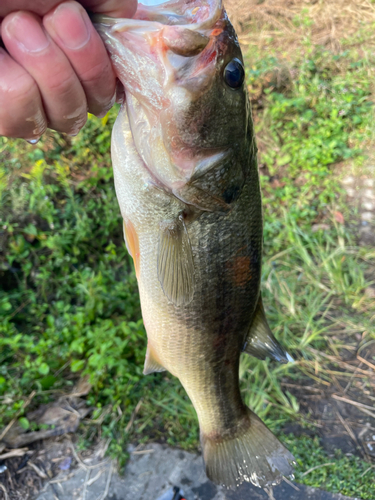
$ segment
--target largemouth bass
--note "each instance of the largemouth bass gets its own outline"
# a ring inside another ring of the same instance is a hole
[[[219,0],[178,0],[151,7],[140,4],[134,19],[113,19],[99,16],[94,18],[95,25],[105,42],[117,74],[125,89],[125,100],[113,129],[112,154],[116,191],[124,223],[125,243],[134,260],[148,342],[144,374],[166,370],[180,379],[198,414],[201,442],[207,475],[212,481],[230,487],[248,481],[260,487],[278,483],[284,475],[291,475],[293,457],[242,400],[239,385],[239,363],[242,350],[263,360],[268,356],[284,363],[291,359],[271,333],[265,318],[260,292],[262,241],[262,211],[254,134],[246,87],[243,58],[236,35]]]

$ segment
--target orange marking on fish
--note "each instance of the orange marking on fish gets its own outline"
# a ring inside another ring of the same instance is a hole
[[[198,12],[199,8],[200,7],[197,7],[192,10],[192,14],[194,15]]]
[[[210,34],[210,36],[215,37],[219,35],[223,32],[223,29],[221,28],[217,28],[213,30]]]
[[[163,53],[165,53],[168,51],[168,47],[163,37],[163,31],[165,30],[162,30],[154,34],[149,35],[148,40],[150,49],[152,54],[156,57],[158,57],[159,52]]]
[[[249,256],[240,256],[233,259],[235,260],[228,262],[228,267],[230,268],[232,281],[236,286],[241,287],[245,286],[252,278],[251,269],[251,260]]]
[[[126,245],[129,252],[133,259],[137,278],[139,277],[140,263],[140,253],[138,236],[134,227],[134,226],[130,220],[126,221],[124,219],[124,232]]]

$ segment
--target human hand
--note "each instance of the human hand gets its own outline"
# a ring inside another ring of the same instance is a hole
[[[0,47],[0,135],[36,141],[45,131],[47,127],[75,136],[85,123],[87,118],[87,111],[101,117],[112,107],[115,99],[116,79],[110,60],[103,43],[94,28],[84,8],[94,12],[116,17],[133,17],[137,6],[137,0],[82,0],[78,1],[44,0],[0,0],[0,34],[5,49]]]

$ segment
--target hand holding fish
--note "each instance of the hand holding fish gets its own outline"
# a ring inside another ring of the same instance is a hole
[[[35,2],[28,0],[0,0],[0,135],[23,138],[36,142],[48,127],[58,131],[73,135],[77,134],[86,121],[87,111],[101,117],[112,107],[115,97],[116,79],[110,60],[103,43],[95,30],[85,9],[98,13],[112,16],[131,17],[136,9],[138,0],[85,0],[79,1],[39,0]],[[5,48],[1,48],[1,39]]]

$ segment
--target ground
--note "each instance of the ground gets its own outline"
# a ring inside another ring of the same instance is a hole
[[[262,288],[268,319],[275,334],[297,361],[286,366],[242,357],[240,374],[244,400],[288,446],[297,459],[297,482],[365,500],[374,498],[375,400],[375,322],[374,179],[375,153],[373,107],[375,62],[373,54],[374,4],[369,1],[269,1],[245,3],[248,14],[240,13],[241,2],[235,2],[236,12],[228,4],[242,43],[258,145],[264,208],[265,243]],[[110,131],[117,109],[101,120],[92,117],[76,139],[50,132],[34,147],[21,141],[0,139],[0,499],[7,489],[10,500],[32,498],[46,481],[60,472],[60,458],[72,457],[69,470],[77,460],[59,449],[49,452],[68,430],[75,448],[82,458],[99,443],[121,467],[128,458],[127,445],[157,442],[192,452],[199,450],[196,414],[178,381],[167,374],[141,375],[146,343],[140,312],[134,269],[123,244],[121,217],[115,199],[109,154]],[[45,441],[29,441],[44,436]]]
[[[217,487],[208,480],[203,471],[202,458],[198,455],[156,444],[150,444],[146,446],[129,448],[131,457],[125,471],[125,476],[120,476],[116,471],[113,463],[94,460],[90,461],[91,469],[85,468],[84,464],[77,470],[72,473],[68,472],[60,474],[52,484],[48,485],[36,500],[66,500],[74,498],[91,499],[98,498],[104,500],[104,494],[108,500],[156,500],[176,486],[182,489],[184,497],[189,500],[261,500],[351,500],[341,495],[334,495],[318,490],[289,482],[284,482],[267,492],[246,483],[234,491]]]

